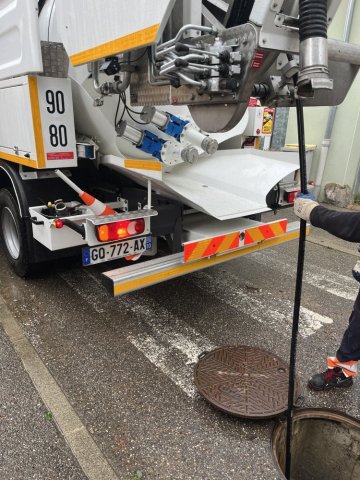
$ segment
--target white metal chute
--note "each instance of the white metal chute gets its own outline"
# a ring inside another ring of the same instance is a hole
[[[295,155],[286,156],[285,153],[242,149],[238,150],[220,151],[212,157],[202,158],[194,165],[182,164],[177,166],[169,173],[165,172],[156,178],[149,173],[148,175],[152,178],[153,189],[163,194],[179,200],[185,204],[220,220],[225,220],[257,214],[269,210],[266,203],[266,196],[273,187],[285,177],[298,169],[298,161]],[[146,171],[139,173],[127,169],[123,167],[118,157],[109,155],[102,158],[102,163],[108,167],[129,176],[141,184],[146,184]]]

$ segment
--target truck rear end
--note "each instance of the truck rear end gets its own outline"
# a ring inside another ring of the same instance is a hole
[[[219,2],[209,8],[208,2],[164,0],[136,0],[130,10],[127,1],[109,1],[105,10],[101,0],[28,2],[23,0],[2,8],[0,19],[0,42],[4,57],[0,62],[0,205],[1,241],[9,261],[19,275],[28,275],[37,263],[72,255],[81,255],[83,266],[89,267],[121,259],[129,262],[102,274],[112,295],[118,295],[239,257],[248,253],[294,239],[298,236],[298,225],[282,220],[262,223],[261,214],[291,205],[298,187],[296,154],[268,150],[277,106],[292,106],[300,92],[306,105],[332,105],[342,102],[356,75],[360,62],[360,48],[333,41],[320,42],[323,65],[317,69],[302,62],[309,57],[299,37],[294,6],[286,2]],[[249,137],[258,138],[264,149],[244,148]],[[332,0],[329,4],[329,16],[334,14],[339,2]],[[300,73],[302,84],[294,85],[293,76]],[[248,108],[251,96],[260,112]],[[12,29],[23,18],[20,29]],[[343,49],[344,56],[339,59],[338,50]]]

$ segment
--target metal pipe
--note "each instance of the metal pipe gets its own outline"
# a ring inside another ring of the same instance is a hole
[[[328,59],[327,22],[327,0],[299,0],[299,25],[300,47],[300,71],[298,75],[297,86],[297,92],[300,97],[313,97],[316,90],[333,90],[333,81],[329,78]]]
[[[355,0],[349,0],[343,35],[343,42],[332,40],[328,40],[329,60],[338,61],[348,61],[345,57],[351,57],[353,62],[360,61],[360,46],[343,43],[349,41],[354,16]],[[319,197],[321,187],[323,179],[329,151],[331,144],[332,133],[335,122],[337,110],[337,106],[331,106],[329,113],[325,133],[321,148],[320,158],[315,181],[314,193],[316,197]],[[357,49],[357,54],[353,52]]]
[[[129,71],[125,71],[123,72],[122,73],[122,79],[118,81],[113,83],[113,88],[115,93],[122,93],[126,91],[130,84],[131,78],[131,72]],[[127,53],[123,55],[124,63],[128,64],[129,66],[131,57],[130,53]]]
[[[189,67],[194,67],[203,69],[204,71],[209,70],[219,70],[219,65],[211,65],[203,64],[205,65],[189,63]]]
[[[153,63],[149,62],[148,67],[148,81],[150,85],[159,86],[166,86],[170,85],[170,82],[165,77],[161,77],[157,76],[155,72],[155,68]]]
[[[94,88],[96,92],[101,94],[101,86],[99,82],[99,63],[98,61],[94,61],[92,65],[92,69],[93,83]]]
[[[207,85],[206,82],[202,81],[197,81],[180,72],[177,72],[177,75],[181,78],[187,83],[191,85],[196,86],[202,88],[206,88]]]
[[[360,46],[355,44],[346,43],[342,41],[330,39],[329,38],[328,43],[329,60],[337,62],[343,62],[348,64],[360,66]],[[350,1],[356,1],[352,0]]]
[[[168,70],[171,67],[179,68],[176,65],[176,61],[180,60],[180,61],[184,62],[188,62],[192,60],[194,61],[198,60],[201,61],[205,61],[207,60],[205,56],[203,55],[194,54],[190,54],[183,57],[180,57],[176,56],[173,58],[169,59],[169,61],[161,66],[160,73],[161,74]]]
[[[150,179],[148,179],[147,184],[147,209],[151,210],[152,196],[152,183]]]
[[[112,93],[115,94],[119,94],[126,91],[130,84],[131,78],[131,72],[129,71],[122,72],[122,79],[116,82],[106,82],[100,85],[99,76],[99,61],[93,61],[92,66],[93,86],[96,92],[103,95]],[[129,64],[130,60],[130,52],[123,55],[124,62]]]
[[[202,32],[216,35],[217,34],[217,30],[213,27],[209,27],[190,24],[182,27],[174,38],[158,46],[158,52],[163,49],[176,44],[187,30],[197,30]]]
[[[200,54],[210,56],[217,58],[219,58],[219,53],[215,52],[207,51],[196,48],[195,49],[193,45],[183,44],[183,45],[189,49],[189,54],[193,53],[198,54]],[[175,53],[175,45],[172,46],[160,52],[156,52],[156,59],[158,60],[162,58],[166,55],[170,53]]]

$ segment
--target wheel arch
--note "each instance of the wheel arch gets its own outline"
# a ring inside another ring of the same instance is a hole
[[[29,211],[25,193],[19,171],[19,165],[11,165],[4,161],[0,159],[0,188],[9,188],[15,195],[16,200],[18,204],[20,215],[23,218],[29,217]]]

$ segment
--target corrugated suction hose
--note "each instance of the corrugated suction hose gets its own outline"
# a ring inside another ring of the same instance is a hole
[[[313,38],[318,37],[327,38],[327,0],[299,0],[299,33],[301,42],[309,38]]]

